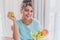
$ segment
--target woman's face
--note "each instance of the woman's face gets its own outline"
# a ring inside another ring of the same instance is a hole
[[[28,5],[28,6],[25,7],[22,12],[23,16],[22,14],[23,18],[24,18],[28,20],[32,18],[33,12],[33,8],[32,7]]]

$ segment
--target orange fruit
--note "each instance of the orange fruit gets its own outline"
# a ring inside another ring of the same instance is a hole
[[[46,35],[48,34],[48,30],[46,29],[45,28],[42,32]]]

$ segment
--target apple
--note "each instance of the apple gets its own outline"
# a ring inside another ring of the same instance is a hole
[[[11,11],[10,12],[11,17],[14,17],[14,13],[15,12]]]

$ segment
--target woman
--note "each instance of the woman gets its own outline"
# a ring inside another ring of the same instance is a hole
[[[36,32],[36,31],[40,30],[40,26],[41,27],[39,23],[37,22],[38,21],[32,18],[33,14],[33,8],[31,0],[24,0],[22,3],[21,11],[22,17],[22,19],[18,20],[17,21],[15,17],[11,17],[9,12],[8,14],[8,18],[10,18],[13,22],[13,29],[12,27],[13,31],[13,36],[14,40],[34,40],[33,35],[32,37],[32,33]]]

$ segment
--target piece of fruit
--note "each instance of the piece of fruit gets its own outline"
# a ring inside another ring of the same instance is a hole
[[[49,34],[48,33],[48,30],[46,29],[45,29],[41,32],[45,35]]]
[[[32,35],[35,37],[36,37],[42,32],[40,31],[36,31],[38,32],[34,32]]]
[[[12,11],[10,11],[10,16],[13,17],[14,17],[14,12]]]
[[[39,32],[36,32],[32,34],[34,37],[37,37],[38,33]]]

